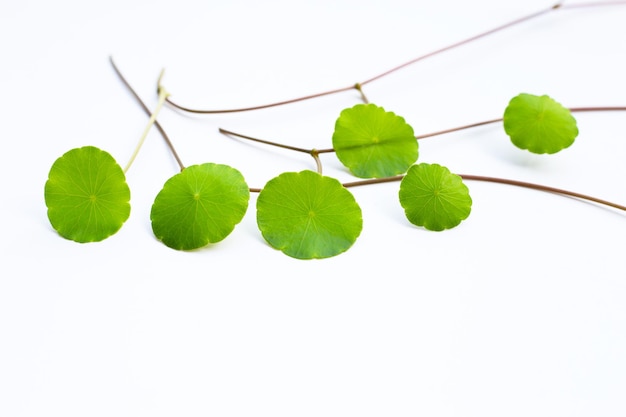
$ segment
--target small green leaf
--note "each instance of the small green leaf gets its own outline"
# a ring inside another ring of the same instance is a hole
[[[504,112],[503,122],[505,131],[515,146],[539,154],[553,154],[572,145],[578,134],[578,129],[576,121],[569,110],[551,98],[545,95],[539,96],[524,93],[512,98]]]
[[[54,229],[63,237],[80,243],[101,241],[117,232],[130,215],[130,191],[123,171],[110,154],[93,146],[71,149],[56,160],[51,167],[44,191],[48,217]]]
[[[282,251],[289,256],[300,259],[327,258],[343,253],[354,244],[362,229],[362,211],[353,196],[338,180],[310,171],[303,171],[298,173],[290,172],[284,173],[270,180],[261,191],[257,200],[257,222],[262,235],[271,246]]]
[[[156,197],[151,210],[152,229],[156,237],[169,247],[179,250],[190,250],[203,247],[210,243],[219,242],[229,235],[243,218],[247,209],[250,193],[244,178],[240,172],[230,166],[210,163],[190,166],[168,179]]]
[[[356,176],[362,178],[383,178],[405,173],[410,166],[415,163],[418,157],[418,144],[412,127],[401,117],[373,104],[359,104],[343,110],[336,122],[332,140],[334,149],[339,160]]]
[[[437,164],[430,164],[422,163],[411,167],[401,182],[399,194],[400,205],[404,208],[407,219],[413,224],[424,227],[429,230],[439,231],[455,227],[470,215],[472,202],[468,189],[463,182],[461,177],[450,172],[447,168]]]

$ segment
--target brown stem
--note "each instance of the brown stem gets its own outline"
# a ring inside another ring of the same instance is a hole
[[[459,175],[466,180],[471,180],[498,183],[522,187],[533,189],[541,191],[564,195],[597,203],[618,209],[626,212],[626,206],[621,205],[587,195],[562,189],[536,184],[514,180],[499,178],[481,176],[471,175]]]
[[[609,6],[614,6],[626,4],[626,1],[606,1],[602,2],[588,3],[566,4],[562,4],[560,7],[564,9],[585,8],[586,7]]]
[[[309,154],[313,157],[316,163],[318,173],[322,174],[322,167],[320,159],[318,154],[328,152],[328,150],[320,150],[312,149],[310,150],[270,141],[236,133],[219,127],[219,132],[228,135],[233,136],[252,141],[269,145],[281,148],[295,151]]]
[[[574,6],[565,6],[560,2],[553,6],[514,20],[487,31],[431,52],[404,63],[364,81],[353,85],[324,92],[293,99],[262,105],[234,109],[208,110],[194,109],[177,104],[169,96],[166,101],[174,107],[187,112],[201,114],[211,114],[222,113],[241,112],[261,109],[294,103],[337,93],[348,91],[355,88],[360,92],[363,100],[367,103],[367,99],[363,94],[361,88],[364,85],[379,79],[408,66],[433,56],[458,47],[500,31],[530,20],[556,10]],[[584,4],[577,7],[590,7],[594,4]],[[619,3],[608,3],[611,5]]]
[[[200,114],[214,114],[225,113],[242,112],[262,109],[284,105],[321,97],[347,91],[352,89],[355,87],[353,86],[346,87],[337,89],[315,94],[288,100],[267,104],[249,107],[233,109],[211,110],[206,110],[194,109],[177,104],[172,99],[168,97],[167,102],[174,107],[186,112]]]
[[[278,143],[253,137],[237,133],[221,128],[219,128],[219,132],[230,136],[234,136],[240,138],[252,141],[269,145],[285,149],[292,150],[304,153],[311,154],[312,150],[306,149]]]
[[[626,1],[575,4],[571,5],[567,4],[563,4],[562,0],[553,6],[514,20],[492,29],[458,42],[436,50],[411,60],[360,83],[360,86],[364,85],[379,79],[403,68],[425,59],[444,52],[469,43],[492,34],[514,26],[549,13],[556,10],[563,9],[588,7],[609,6],[626,4]]]
[[[422,139],[454,132],[462,130],[494,123],[502,122],[503,118],[497,118],[488,120],[443,130],[415,136],[417,140]],[[570,112],[594,112],[617,111],[626,111],[626,106],[604,106],[600,107],[581,107],[569,108]]]
[[[435,132],[424,134],[416,136],[417,140],[440,135],[471,128],[499,122],[503,120],[502,118],[496,118],[498,119],[493,119],[485,121],[470,124],[452,128],[447,129]]]
[[[147,106],[141,99],[125,78],[115,63],[112,57],[110,57],[110,62],[116,73],[123,83],[131,93],[149,117],[153,117],[151,111]],[[174,147],[168,136],[158,121],[155,120],[154,124],[157,128],[171,151],[179,166],[182,172],[185,168]],[[159,87],[160,89],[160,82]]]
[[[311,155],[314,159],[316,163],[317,168],[317,172],[321,175],[323,173],[321,161],[319,157],[319,153],[317,150],[313,149],[311,152]]]
[[[618,204],[583,194],[562,189],[533,183],[494,177],[483,176],[462,174],[457,174],[465,180],[489,182],[516,186],[573,197],[579,199],[585,200],[604,205],[624,211],[626,211],[626,206]],[[384,178],[370,179],[346,183],[343,184],[346,188],[365,185],[384,183],[403,180],[404,176],[402,175]]]
[[[396,176],[381,178],[376,178],[356,181],[352,182],[345,183],[342,185],[346,188],[368,185],[384,183],[400,181],[404,178],[404,175],[400,175]]]
[[[336,151],[332,148],[322,149],[315,149],[311,150],[274,142],[240,134],[222,128],[218,128],[221,133],[261,143],[309,154],[315,159],[319,173],[321,173],[321,163],[318,156],[323,153],[332,153]],[[429,133],[415,136],[418,140],[441,135],[494,123],[502,122],[503,118],[495,118],[488,120],[474,123]],[[626,106],[604,106],[600,107],[578,107],[568,109],[573,112],[626,111]]]
[[[333,153],[336,151],[332,148],[328,148],[326,149],[319,149],[315,151],[319,154],[326,153]]]
[[[551,12],[559,8],[560,3],[551,7],[514,20],[492,29],[458,42],[454,43],[421,56],[404,63],[362,82],[361,85],[365,85],[415,63],[455,48],[469,43],[497,32]]]
[[[572,112],[593,112],[614,111],[626,111],[626,106],[606,106],[604,107],[586,107],[570,108],[569,110]]]

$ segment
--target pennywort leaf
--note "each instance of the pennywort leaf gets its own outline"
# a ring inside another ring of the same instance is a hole
[[[152,229],[156,237],[169,247],[179,250],[190,250],[203,247],[210,243],[216,243],[226,238],[243,218],[248,206],[250,192],[243,176],[239,171],[229,166],[211,163],[189,166],[166,181],[161,191],[157,194],[151,210]]]
[[[578,134],[578,129],[576,121],[569,110],[553,99],[546,95],[539,96],[523,93],[511,99],[504,113],[503,122],[505,131],[514,145],[538,154],[553,154],[572,145]]]
[[[101,241],[117,232],[130,215],[130,190],[127,184],[123,170],[109,153],[92,146],[86,146],[68,151],[54,162],[50,170],[48,179],[45,185],[44,194],[48,217],[54,229],[63,237],[80,243]]]
[[[359,104],[350,108],[344,109],[335,123],[335,129],[332,137],[333,147],[339,160],[356,176],[362,178],[383,178],[405,173],[410,166],[415,163],[418,157],[418,144],[412,127],[401,117],[373,104]]]
[[[362,231],[362,212],[352,194],[336,179],[307,170],[300,172],[286,172],[270,180],[261,191],[257,200],[257,224],[265,240],[273,247],[280,250],[289,256],[300,259],[327,258],[340,254],[352,246]]]
[[[412,166],[402,180],[400,185],[399,196],[400,204],[404,208],[407,219],[413,224],[435,231],[440,231],[455,227],[470,215],[472,201],[468,189],[463,182],[461,177],[450,172],[446,167],[436,164],[421,163]]]

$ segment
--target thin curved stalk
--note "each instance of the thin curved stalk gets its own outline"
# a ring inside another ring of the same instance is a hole
[[[423,60],[447,51],[459,47],[503,30],[533,19],[547,14],[562,7],[562,1],[553,6],[522,17],[509,22],[466,39],[433,51],[404,63],[360,83],[362,85],[370,83],[408,66],[409,66]]]
[[[504,119],[501,118],[498,118],[485,121],[469,124],[461,126],[424,134],[415,136],[417,140],[435,136],[451,133],[463,130],[495,123],[500,122]]]
[[[319,157],[319,152],[315,149],[314,148],[311,152],[311,155],[314,159],[316,163],[317,171],[321,176],[323,173],[322,165],[321,161]]]
[[[563,189],[527,182],[496,177],[461,174],[456,174],[465,180],[489,182],[515,186],[532,189],[544,192],[548,192],[558,194],[592,202],[614,208],[622,211],[626,211],[626,206],[615,203],[587,195]],[[402,175],[387,178],[371,179],[345,183],[343,184],[345,188],[390,182],[400,181],[405,177]]]
[[[613,6],[626,4],[626,1],[604,1],[600,2],[590,2],[584,3],[566,4],[562,4],[561,7],[569,9],[582,8],[602,6]]]
[[[511,21],[463,40],[430,52],[394,67],[384,72],[374,76],[364,81],[356,83],[352,85],[302,97],[266,104],[248,107],[230,109],[212,110],[195,109],[181,105],[175,102],[169,97],[166,99],[168,104],[180,110],[191,113],[202,114],[211,114],[241,112],[256,110],[285,105],[321,97],[340,93],[355,89],[359,92],[363,101],[368,104],[368,99],[364,94],[361,87],[423,60],[459,47],[488,36],[547,14],[557,10],[587,8],[591,7],[612,6],[625,5],[626,1],[610,1],[594,3],[565,4],[562,0],[552,6]]]
[[[317,165],[318,173],[322,172],[321,162],[318,156],[323,153],[332,153],[336,151],[332,148],[322,149],[306,149],[249,136],[234,132],[219,127],[219,132],[228,135],[260,143],[309,154],[315,159]],[[503,118],[501,117],[451,128],[424,134],[417,135],[415,139],[419,140],[431,137],[437,136],[491,124],[502,122]],[[626,111],[626,106],[602,106],[598,107],[584,107],[568,108],[572,112],[591,112],[614,111]]]
[[[353,85],[348,87],[340,88],[328,91],[288,100],[267,104],[241,108],[232,109],[210,110],[195,109],[183,106],[178,104],[168,97],[166,101],[170,105],[180,110],[191,113],[202,114],[214,114],[229,113],[251,111],[280,106],[330,95],[351,90],[355,88]]]
[[[328,150],[306,149],[261,139],[237,133],[221,128],[219,128],[219,132],[228,135],[264,144],[308,154],[314,158],[317,168],[317,172],[321,174],[322,172],[322,165],[318,154],[328,152]]]
[[[593,202],[599,204],[608,206],[622,211],[626,211],[626,206],[615,203],[587,195],[575,192],[553,187],[546,186],[538,184],[514,180],[482,176],[458,174],[464,179],[467,180],[480,181],[504,184],[533,189],[535,190],[559,194]]]
[[[147,106],[142,100],[123,75],[115,63],[112,57],[110,57],[110,63],[118,76],[140,105],[153,122],[156,127],[165,141],[177,162],[182,172],[185,167],[168,136],[162,126],[154,116],[153,120],[153,114]],[[166,100],[168,93],[162,87],[160,83],[160,79],[159,77],[158,87],[159,96],[164,95]],[[130,161],[134,160],[134,155]],[[136,149],[135,156],[137,151]]]
[[[128,162],[124,170],[125,174],[126,173],[134,161],[139,152],[143,145],[151,128],[156,121],[158,114],[163,106],[168,95],[167,90],[161,89],[160,91],[156,108],[150,116],[149,120],[137,144],[135,149]]]
[[[200,114],[212,114],[223,113],[242,112],[267,108],[289,104],[356,89],[360,93],[364,103],[368,102],[362,90],[362,86],[375,81],[410,65],[439,54],[503,30],[538,17],[558,9],[563,8],[561,1],[553,6],[514,20],[461,41],[428,53],[404,63],[366,80],[349,86],[306,96],[273,103],[255,106],[231,109],[213,110],[193,109],[179,104],[175,102],[168,96],[167,103],[172,106],[186,112]]]
[[[503,118],[501,117],[488,120],[465,125],[429,133],[425,134],[417,135],[415,139],[422,139],[441,135],[455,132],[463,130],[495,123],[502,122]],[[620,111],[626,111],[626,106],[601,106],[597,107],[579,107],[569,108],[570,112],[574,113],[579,112],[597,112]]]
[[[356,83],[354,86],[354,87],[360,94],[362,101],[366,104],[370,103],[369,102],[369,100],[365,94],[362,88],[362,83]]]
[[[604,107],[582,107],[570,108],[569,110],[572,112],[597,112],[620,111],[626,111],[626,106],[606,106]]]
[[[240,138],[281,148],[295,151],[310,154],[313,152],[310,150],[293,146],[274,142],[249,136],[234,132],[221,128],[219,128],[218,131],[223,134]]]

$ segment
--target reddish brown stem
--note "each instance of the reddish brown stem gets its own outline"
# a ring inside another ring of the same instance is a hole
[[[177,104],[169,96],[166,101],[174,107],[186,112],[201,114],[210,114],[240,112],[255,110],[290,104],[311,99],[338,93],[355,89],[359,91],[364,102],[368,102],[362,90],[362,86],[372,82],[413,64],[428,58],[461,46],[487,36],[554,11],[567,7],[560,2],[553,6],[528,15],[514,20],[461,41],[433,51],[404,63],[364,81],[345,87],[293,99],[267,104],[242,108],[215,110],[210,110],[194,109]],[[591,3],[577,7],[592,7]]]
[[[626,212],[626,206],[618,204],[583,194],[562,189],[533,183],[494,177],[462,174],[457,174],[465,180],[489,182],[503,184],[521,187],[573,197],[578,199],[585,200],[604,205]],[[385,178],[361,180],[342,184],[347,188],[358,186],[400,181],[405,177],[402,175]]]
[[[546,14],[555,10],[561,7],[560,3],[556,4],[556,5],[517,19],[479,34],[466,39],[436,50],[411,60],[360,83],[361,86],[372,82],[399,70],[406,67],[423,60],[447,51],[464,45],[492,34]]]
[[[572,112],[594,112],[615,111],[626,111],[626,106],[606,106],[604,107],[584,107],[570,108],[569,110]]]
[[[112,66],[116,73],[123,83],[131,93],[138,102],[146,114],[150,117],[152,116],[151,110],[147,106],[142,100],[123,75],[115,63],[112,57],[110,57],[110,62]],[[182,172],[185,168],[173,145],[165,131],[159,122],[155,120],[154,124],[159,131],[169,148],[177,162]]]
[[[464,175],[460,175],[463,179],[468,180],[483,181],[523,187],[537,190],[547,192],[564,195],[585,200],[604,205],[624,211],[626,211],[626,206],[618,204],[583,194],[562,189],[526,182],[514,180],[499,178],[471,175]]]
[[[495,123],[502,122],[504,118],[496,118],[493,119],[475,123],[465,125],[425,134],[417,135],[415,139],[422,139],[454,132]],[[618,111],[626,111],[626,106],[605,106],[601,107],[583,107],[569,108],[570,112],[574,113],[577,112],[595,112]]]
[[[417,140],[435,136],[441,135],[458,131],[462,130],[494,123],[501,122],[503,118],[496,118],[498,119],[493,119],[485,121],[470,124],[452,128],[447,129],[435,132],[424,134],[416,136]]]
[[[249,107],[233,109],[211,110],[206,110],[194,109],[177,104],[169,96],[166,101],[172,106],[186,112],[200,114],[214,114],[225,113],[242,112],[256,110],[273,107],[289,104],[321,97],[347,91],[356,88],[353,86],[346,87],[337,89],[315,94],[293,99],[267,104]]]
[[[252,141],[269,145],[285,149],[292,150],[300,152],[309,154],[314,158],[317,168],[317,172],[321,174],[322,172],[322,164],[318,154],[326,152],[329,150],[321,150],[321,151],[314,149],[309,150],[307,149],[292,146],[278,143],[271,141],[261,139],[237,133],[221,128],[219,128],[219,132],[228,135],[233,136]]]
[[[222,128],[218,128],[219,132],[227,135],[237,137],[248,140],[273,146],[304,153],[310,154],[314,151],[306,149],[292,146],[278,143],[249,136],[237,133]]]

